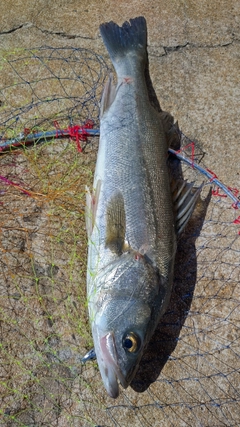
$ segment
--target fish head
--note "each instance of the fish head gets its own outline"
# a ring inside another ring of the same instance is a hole
[[[127,388],[134,376],[142,356],[151,314],[150,309],[146,304],[141,304],[135,300],[131,300],[131,307],[129,307],[129,302],[124,298],[118,298],[113,301],[106,301],[106,309],[104,314],[101,318],[97,318],[92,330],[94,342],[94,346],[97,359],[103,382],[109,395],[114,398],[118,397],[119,393],[119,386],[118,382],[120,382],[123,388]],[[118,307],[126,307],[122,311]],[[110,315],[112,317],[109,323]]]
[[[143,256],[138,259],[123,256],[121,262],[115,264],[111,271],[101,277],[101,280],[105,279],[105,285],[109,290],[99,295],[97,307],[92,325],[92,331],[95,351],[102,379],[106,389],[109,395],[114,398],[118,397],[119,393],[119,381],[125,389],[130,384],[136,373],[145,347],[154,331],[158,317],[156,313],[157,308],[161,310],[161,305],[164,300],[165,292],[162,292],[163,287],[159,285],[161,281],[157,271]]]

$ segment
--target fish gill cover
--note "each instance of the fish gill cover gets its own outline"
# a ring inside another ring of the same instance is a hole
[[[82,49],[41,47],[31,50],[18,50],[4,55],[0,60],[1,79],[0,98],[0,144],[2,151],[0,159],[0,353],[0,418],[5,426],[121,426],[125,423],[136,426],[173,425],[190,426],[203,426],[207,418],[210,426],[236,426],[240,424],[239,364],[239,227],[238,190],[215,184],[217,179],[213,172],[202,165],[201,152],[181,133],[182,146],[178,153],[180,160],[172,160],[175,166],[180,161],[183,176],[197,183],[205,182],[202,198],[179,244],[176,260],[174,287],[169,307],[154,335],[144,356],[132,387],[122,393],[116,402],[108,397],[102,384],[96,362],[81,365],[81,358],[92,346],[86,306],[86,262],[87,240],[85,229],[85,184],[91,185],[97,152],[97,140],[89,137],[90,129],[98,129],[99,101],[104,81],[109,69],[103,59],[91,50]],[[38,136],[28,139],[28,135]]]

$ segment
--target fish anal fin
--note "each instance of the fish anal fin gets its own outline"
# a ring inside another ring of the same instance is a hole
[[[196,205],[203,186],[203,184],[199,187],[194,187],[194,183],[189,183],[183,180],[178,182],[173,181],[171,184],[172,190],[172,195],[175,215],[176,231],[178,235],[181,233],[186,226]]]
[[[125,232],[126,234],[126,220],[124,202],[123,196],[119,191],[112,196],[107,205],[106,214],[106,230],[105,247],[110,249],[114,253],[120,256],[126,249]]]
[[[88,187],[86,187],[86,200],[85,217],[87,233],[88,237],[90,237],[91,236],[95,221],[98,203],[101,187],[101,180],[98,180],[97,183],[96,187],[91,195],[90,191]]]
[[[101,118],[106,110],[110,107],[114,100],[116,96],[116,87],[113,82],[113,75],[114,74],[110,73],[109,77],[104,87],[101,100],[100,113],[100,118]]]
[[[92,196],[88,187],[86,185],[86,199],[85,214],[85,218],[86,228],[88,237],[89,239],[92,233],[93,226],[92,209]]]

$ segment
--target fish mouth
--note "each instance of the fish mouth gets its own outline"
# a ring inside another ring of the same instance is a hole
[[[123,388],[127,388],[128,384],[125,379],[118,365],[117,360],[116,345],[115,347],[114,334],[110,332],[101,338],[100,337],[101,360],[100,362],[98,359],[98,363],[105,387],[110,397],[117,398],[119,394],[119,388],[118,379],[123,387]]]

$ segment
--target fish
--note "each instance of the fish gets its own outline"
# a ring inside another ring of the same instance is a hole
[[[116,399],[119,394],[119,383],[125,390],[134,378],[145,349],[168,305],[172,291],[174,262],[177,244],[177,235],[185,226],[195,205],[199,192],[193,189],[193,185],[184,181],[172,187],[168,165],[169,132],[171,134],[173,119],[171,114],[156,110],[150,101],[145,75],[147,63],[147,26],[145,18],[141,16],[124,23],[121,27],[112,21],[100,25],[100,33],[116,72],[117,80],[115,85],[113,74],[110,75],[102,94],[100,113],[100,138],[92,192],[87,187],[86,204],[86,225],[88,237],[87,292],[88,309],[96,357],[104,386],[109,396]]]

